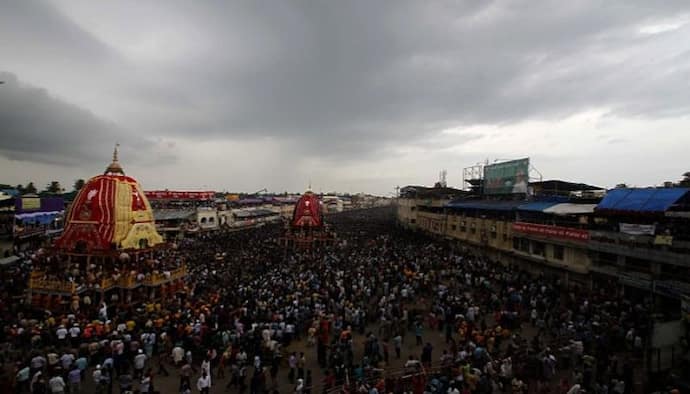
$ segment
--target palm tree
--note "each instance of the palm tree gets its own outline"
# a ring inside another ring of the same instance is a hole
[[[73,187],[75,191],[79,191],[80,189],[84,187],[85,183],[84,179],[77,179],[74,184]]]
[[[58,194],[62,192],[62,188],[59,182],[57,181],[51,181],[51,183],[46,187],[46,191],[53,194]]]
[[[37,190],[33,182],[29,182],[29,184],[24,189],[24,193],[21,194],[36,194],[37,192]]]

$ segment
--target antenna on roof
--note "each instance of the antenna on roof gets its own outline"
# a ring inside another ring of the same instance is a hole
[[[448,170],[444,169],[440,171],[439,176],[439,185],[444,188],[447,187],[447,171]]]

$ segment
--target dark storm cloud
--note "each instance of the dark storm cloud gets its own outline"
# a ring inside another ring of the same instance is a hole
[[[0,43],[9,47],[9,55],[32,69],[31,59],[62,71],[74,64],[82,73],[68,75],[77,90],[99,91],[104,100],[82,105],[98,114],[112,110],[111,118],[127,130],[144,130],[147,135],[181,137],[197,140],[240,139],[268,137],[291,142],[297,151],[319,156],[358,158],[387,148],[431,138],[442,129],[483,124],[506,124],[526,120],[552,120],[593,108],[607,108],[621,116],[650,118],[681,115],[690,109],[688,53],[667,55],[687,46],[688,26],[666,33],[647,35],[638,33],[642,26],[662,23],[690,12],[687,1],[648,2],[644,1],[589,1],[502,1],[428,2],[416,1],[168,2],[162,3],[120,2],[115,6],[85,1],[92,14],[75,17],[58,1],[54,7],[42,2],[12,2],[0,15]],[[67,133],[56,157],[68,158],[72,144],[85,139],[95,145],[94,128],[111,135],[111,125],[73,107],[70,119],[59,110],[47,111],[40,117],[44,128],[53,123],[50,116],[67,125],[52,134]],[[122,30],[93,32],[114,17]],[[28,152],[24,142],[3,149],[6,155]],[[151,38],[161,38],[162,45],[131,49]],[[35,132],[43,148],[55,137]],[[68,105],[42,96],[44,104]],[[118,14],[98,7],[117,7]],[[63,88],[59,97],[70,98]],[[8,70],[22,76],[22,70]]]
[[[62,165],[83,165],[87,162],[104,163],[108,158],[105,151],[116,142],[132,149],[150,150],[154,144],[146,139],[132,135],[115,124],[99,118],[90,112],[49,95],[47,91],[24,84],[13,74],[0,72],[0,81],[5,81],[0,87],[0,134],[2,138],[0,153],[10,159]],[[132,162],[142,162],[142,158],[132,158]]]

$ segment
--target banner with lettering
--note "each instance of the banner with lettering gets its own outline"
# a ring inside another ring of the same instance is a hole
[[[654,235],[655,231],[655,225],[632,224],[626,223],[619,223],[619,231],[626,234],[633,235]]]

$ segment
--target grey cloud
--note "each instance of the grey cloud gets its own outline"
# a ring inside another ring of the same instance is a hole
[[[527,120],[557,120],[585,110],[607,108],[616,116],[651,118],[681,116],[690,111],[688,26],[659,35],[639,35],[639,28],[690,13],[687,1],[648,2],[644,1],[471,1],[423,2],[417,1],[279,2],[258,0],[249,2],[191,2],[179,0],[156,3],[123,0],[116,5],[87,1],[73,3],[13,2],[0,13],[0,44],[13,72],[20,76],[53,73],[67,82],[46,87],[68,101],[75,90],[100,99],[78,104],[94,114],[73,108],[67,112],[84,121],[65,128],[65,140],[72,142],[59,149],[59,157],[75,158],[73,142],[84,138],[98,143],[89,130],[100,129],[104,135],[114,135],[112,128],[138,131],[146,143],[136,145],[141,149],[163,149],[168,138],[204,141],[268,138],[283,142],[290,155],[322,157],[331,160],[359,160],[388,152],[401,144],[433,149],[439,130],[482,124],[505,125]],[[89,29],[102,23],[117,27],[126,37],[159,38],[165,43],[142,59],[124,52],[137,41],[119,47],[111,42],[122,38],[97,35]],[[4,151],[6,155],[24,155],[28,148],[18,142]],[[49,115],[64,123],[67,116],[58,111],[45,111],[43,123],[52,124]],[[69,7],[91,10],[74,16]],[[100,120],[101,116],[114,120],[118,126]],[[40,134],[39,141],[53,141]],[[469,139],[457,138],[455,145]]]
[[[170,113],[161,132],[186,133],[191,129],[204,133],[236,136],[264,135],[306,139],[328,149],[332,138],[367,138],[371,146],[430,135],[442,127],[478,124],[504,124],[523,120],[556,118],[601,105],[630,115],[655,117],[683,113],[690,102],[690,97],[679,88],[690,68],[687,61],[644,64],[643,60],[655,39],[636,37],[636,26],[670,17],[689,8],[685,2],[669,2],[660,7],[647,7],[644,2],[607,3],[585,2],[569,5],[559,2],[524,2],[519,6],[486,2],[456,3],[378,2],[297,3],[274,8],[273,3],[255,2],[224,8],[207,7],[191,10],[192,23],[203,23],[210,37],[218,40],[218,53],[209,53],[202,63],[181,64],[177,70],[186,82],[157,92],[163,101],[165,96],[184,97],[179,106],[162,108]],[[223,53],[223,35],[240,42],[251,62],[235,62],[232,54]],[[637,67],[608,61],[606,54],[620,52],[621,60],[638,61]],[[654,71],[663,74],[663,78],[643,79]]]
[[[37,88],[23,83],[13,74],[0,71],[0,80],[5,81],[0,87],[0,132],[3,142],[0,148],[0,154],[12,160],[28,161],[69,166],[76,166],[88,163],[104,163],[108,160],[107,151],[117,141],[130,150],[144,152],[154,150],[160,145],[158,160],[167,161],[173,160],[169,148],[161,141],[154,141],[134,135],[114,123],[101,119],[90,112],[52,96],[44,89]],[[136,163],[148,162],[145,154],[131,159]]]

